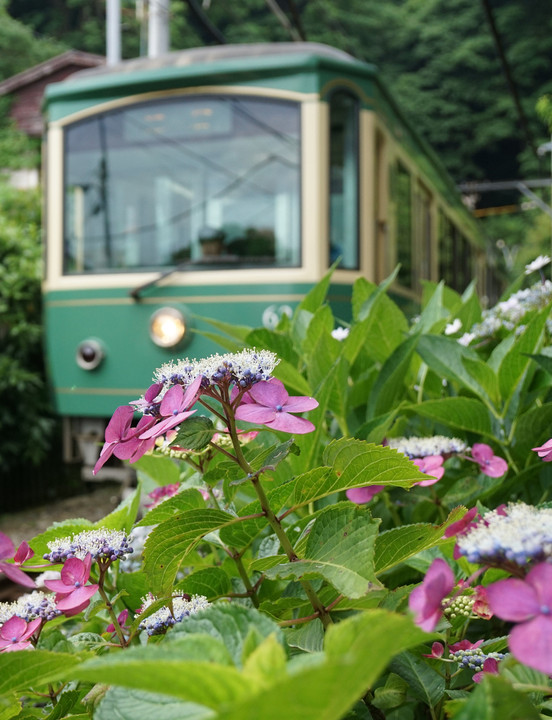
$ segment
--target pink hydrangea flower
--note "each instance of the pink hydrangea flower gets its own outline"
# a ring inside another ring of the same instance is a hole
[[[151,498],[151,502],[144,505],[144,507],[151,508],[155,507],[164,499],[174,496],[178,491],[180,487],[180,483],[174,483],[155,488],[154,490],[148,493],[148,497]]]
[[[544,462],[548,462],[552,461],[552,438],[548,439],[542,446],[538,447],[532,448]]]
[[[524,579],[510,578],[493,583],[487,587],[488,602],[492,612],[501,619],[516,623],[509,635],[509,646],[514,657],[523,663],[548,675],[552,674],[552,565],[542,562],[531,569]]]
[[[0,532],[0,572],[6,575],[9,579],[18,584],[31,588],[36,588],[35,582],[22,571],[18,566],[27,559],[31,557],[34,553],[25,541],[21,544],[16,553],[14,544],[8,536]],[[15,565],[4,561],[5,560],[13,558]]]
[[[189,408],[194,405],[199,396],[202,376],[198,375],[185,391],[181,385],[174,385],[167,392],[161,402],[159,410],[161,420],[151,427],[140,433],[139,437],[143,440],[154,439],[163,435],[174,428],[181,423],[195,412],[195,410],[190,411]]]
[[[436,659],[441,659],[444,653],[444,646],[439,642],[435,642],[432,644],[431,653],[429,654],[423,654],[423,657],[426,657]]]
[[[444,560],[437,558],[432,563],[422,583],[411,592],[409,599],[409,607],[415,616],[414,622],[424,630],[428,632],[433,631],[442,615],[442,601],[451,591],[455,584],[454,574],[449,566]]]
[[[493,453],[492,449],[489,445],[482,443],[477,443],[472,446],[472,458],[479,464],[481,472],[490,477],[498,478],[505,474],[508,470],[508,466],[506,461]]]
[[[346,495],[349,500],[357,504],[364,504],[370,502],[376,494],[385,489],[385,485],[373,485],[357,488],[353,488],[346,490]]]
[[[443,477],[445,470],[442,466],[444,460],[441,455],[431,455],[421,458],[413,458],[412,461],[420,470],[422,472],[428,475],[432,479],[425,480],[413,484],[423,487],[430,486],[436,483]]]
[[[479,585],[474,588],[475,592],[475,599],[472,608],[472,612],[482,618],[488,620],[492,618],[493,614],[489,604],[487,590],[484,586]]]
[[[311,410],[317,407],[318,403],[314,398],[306,396],[289,396],[283,384],[275,378],[268,381],[261,381],[252,386],[246,394],[247,398],[243,400],[236,410],[236,419],[266,426],[272,429],[295,434],[304,434],[312,431],[316,428],[309,420],[291,414]]]
[[[466,512],[466,514],[459,520],[453,523],[445,530],[444,537],[449,538],[462,533],[473,525],[474,525],[473,521],[479,513],[476,507],[475,507]]]
[[[126,624],[127,618],[128,620],[129,613],[128,609],[124,609],[124,610],[120,612],[117,618],[117,621],[119,625],[121,630],[124,632],[129,630],[129,628]],[[106,628],[106,632],[114,633],[116,632],[114,623],[110,623]]]
[[[44,585],[57,594],[55,598],[58,609],[68,616],[76,615],[88,606],[91,598],[99,588],[99,584],[85,585],[89,578],[92,559],[88,553],[83,561],[77,558],[69,558],[65,563],[61,571],[61,576],[59,580],[45,580]]]
[[[23,619],[17,616],[13,616],[3,624],[0,630],[0,652],[8,652],[26,649],[31,645],[30,638],[35,631],[41,625],[42,619],[38,618],[28,623]]]
[[[472,643],[466,639],[455,643],[450,644],[449,648],[451,652],[455,652],[459,650],[469,650],[478,648],[483,642],[482,638],[474,643]]]

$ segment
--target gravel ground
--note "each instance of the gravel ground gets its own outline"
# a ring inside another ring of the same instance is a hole
[[[0,515],[0,531],[9,536],[17,547],[22,540],[28,540],[47,529],[55,522],[73,518],[84,518],[93,522],[103,517],[113,510],[119,503],[121,499],[121,486],[117,483],[102,483],[85,494],[63,499],[47,504],[31,508],[29,510],[13,512]]]

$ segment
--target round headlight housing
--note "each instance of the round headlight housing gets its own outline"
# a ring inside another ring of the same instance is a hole
[[[185,317],[181,311],[173,307],[164,307],[157,310],[150,318],[150,337],[153,342],[160,347],[165,348],[172,348],[180,344],[184,338],[187,328]]]
[[[76,352],[76,362],[83,370],[95,370],[101,363],[105,356],[104,349],[98,340],[90,338],[79,343]]]

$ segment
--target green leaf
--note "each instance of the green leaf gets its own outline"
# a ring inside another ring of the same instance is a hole
[[[184,558],[206,534],[220,528],[229,523],[235,522],[235,518],[231,515],[218,510],[211,509],[187,510],[162,523],[152,530],[147,539],[144,552],[144,569],[149,579],[151,588],[155,589],[156,594],[165,595],[170,594],[177,571]]]
[[[212,708],[238,701],[246,696],[251,690],[244,678],[232,664],[225,646],[213,636],[196,634],[181,636],[169,643],[128,648],[125,652],[102,656],[86,662],[76,669],[74,675],[78,679],[120,685],[150,692],[159,692]]]
[[[407,387],[404,380],[408,378],[408,372],[413,354],[418,342],[418,336],[414,335],[408,338],[396,348],[384,364],[370,394],[368,412],[368,417],[375,417],[390,411],[406,393]]]
[[[513,445],[512,449],[515,456],[520,462],[524,462],[532,447],[537,447],[549,438],[551,433],[549,428],[552,424],[552,403],[548,403],[532,408],[518,417],[514,427],[513,440]]]
[[[139,477],[143,473],[158,485],[163,486],[169,484],[174,484],[180,482],[180,472],[176,463],[171,459],[159,454],[154,454],[150,455],[145,455],[137,461],[134,465]]]
[[[285,631],[285,638],[289,646],[298,648],[307,652],[317,652],[323,650],[324,635],[324,631],[322,623],[318,618],[314,620],[297,625],[295,628],[290,628]]]
[[[429,368],[439,376],[443,377],[450,381],[455,382],[479,396],[481,395],[481,389],[478,383],[470,374],[464,364],[463,359],[468,358],[478,362],[478,356],[473,350],[463,347],[456,341],[446,337],[434,335],[422,335],[418,342],[417,351]]]
[[[457,397],[447,397],[439,400],[430,400],[417,404],[408,405],[403,408],[414,414],[426,417],[436,422],[457,430],[472,432],[494,438],[489,412],[481,401],[475,398]]]
[[[496,408],[500,403],[500,395],[497,376],[490,366],[486,363],[479,359],[474,359],[466,356],[461,359],[469,374],[480,387]]]
[[[445,326],[450,314],[448,309],[444,306],[444,281],[436,285],[433,292],[424,307],[415,326],[415,331],[424,333],[433,331],[440,332]]]
[[[172,443],[186,449],[197,451],[204,449],[209,443],[216,430],[211,419],[204,416],[197,415],[188,418],[182,422],[179,429],[176,437]]]
[[[444,678],[423,660],[418,658],[409,652],[404,652],[397,656],[391,663],[391,670],[402,678],[408,683],[410,693],[431,707],[434,708],[441,699],[445,691],[445,682]],[[474,717],[480,718],[476,714]]]
[[[326,509],[319,514],[307,537],[305,557],[295,562],[282,564],[265,571],[266,576],[270,578],[287,578],[306,579],[320,575],[331,584],[337,591],[350,598],[358,598],[364,596],[376,582],[373,565],[374,547],[380,521],[372,518],[368,509],[348,503],[340,503]]]
[[[202,321],[207,323],[234,339],[238,341],[243,341],[239,348],[243,348],[245,343],[245,339],[250,332],[252,328],[248,326],[244,326],[232,323],[228,323],[218,320],[201,316],[194,316]]]
[[[486,674],[480,684],[478,684],[460,711],[454,715],[454,720],[500,720],[538,720],[541,716],[535,707],[524,693],[514,689],[503,677]]]
[[[310,396],[312,394],[312,390],[308,382],[298,370],[291,364],[284,360],[281,360],[274,370],[273,375],[279,379],[285,385],[287,390],[302,395]]]
[[[38,686],[61,679],[66,679],[81,662],[80,658],[71,654],[50,652],[46,650],[34,650],[0,654],[0,695],[10,694],[15,690],[23,690],[32,686]]]
[[[21,703],[16,694],[12,696],[0,696],[0,720],[9,720],[20,713],[21,709]]]
[[[76,534],[82,531],[93,529],[93,523],[85,519],[80,518],[54,523],[44,532],[38,535],[28,543],[35,553],[36,557],[41,558],[45,553],[49,553],[48,542],[53,541]]]
[[[219,567],[213,566],[200,569],[195,572],[190,574],[176,585],[176,589],[189,594],[196,594],[206,596],[208,600],[213,600],[227,595],[232,589],[230,579],[224,570]]]
[[[94,720],[145,720],[150,717],[156,720],[211,720],[214,716],[213,711],[198,704],[180,701],[169,696],[120,687],[110,687],[94,713]]]
[[[399,676],[393,673],[390,673],[384,686],[380,687],[375,690],[374,697],[372,704],[379,709],[386,710],[399,706],[405,701],[408,688],[408,683]]]
[[[338,263],[334,263],[330,269],[325,275],[305,296],[298,307],[298,311],[305,310],[314,313],[325,301],[328,291],[333,273]]]
[[[176,625],[167,637],[170,642],[184,635],[195,635],[200,634],[207,635],[215,639],[225,646],[235,665],[240,667],[245,654],[244,650],[247,646],[250,653],[252,649],[252,633],[254,629],[253,646],[257,646],[267,637],[274,635],[283,643],[283,634],[278,625],[265,615],[254,609],[236,605],[217,604],[207,610],[187,618],[185,622]]]
[[[147,512],[142,519],[136,526],[145,526],[156,525],[165,521],[180,513],[195,509],[205,508],[205,502],[199,490],[193,488],[189,488],[179,492],[175,495],[164,500],[158,505]]]
[[[436,526],[429,524],[406,525],[383,532],[377,537],[375,549],[375,570],[377,575],[385,572],[422,551],[440,544],[443,540],[444,532],[448,526],[462,518],[467,511],[466,508],[460,506],[451,511],[447,519],[443,524]]]

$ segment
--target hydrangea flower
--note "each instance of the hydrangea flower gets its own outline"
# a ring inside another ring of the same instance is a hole
[[[467,558],[469,562],[507,568],[513,565],[524,568],[552,558],[552,508],[538,508],[522,503],[509,503],[485,514],[476,522],[470,524],[463,533],[457,536],[458,553]]]
[[[0,652],[9,652],[26,649],[31,646],[31,636],[40,626],[43,621],[39,618],[28,623],[18,616],[12,616],[0,629]]]
[[[429,455],[422,458],[413,458],[412,461],[420,470],[422,472],[428,475],[431,479],[426,480],[415,483],[417,485],[424,487],[433,485],[443,477],[445,470],[442,466],[444,460],[441,455]]]
[[[306,396],[289,396],[283,384],[278,380],[274,378],[268,382],[260,382],[252,386],[247,393],[247,401],[237,407],[235,415],[236,419],[266,426],[272,429],[295,434],[303,434],[313,431],[316,427],[309,421],[291,414],[311,410],[317,407],[318,403],[314,398]]]
[[[516,623],[510,633],[508,641],[511,652],[517,660],[548,675],[552,674],[552,566],[545,561],[532,568],[524,579],[512,578],[501,580],[487,587],[488,598],[491,609],[495,615],[504,620]]]
[[[91,598],[99,588],[98,584],[85,585],[90,575],[92,558],[89,553],[84,560],[74,557],[67,559],[61,571],[61,576],[59,580],[46,580],[45,584],[47,588],[55,592],[57,608],[62,611],[65,615],[70,616],[78,614],[88,606]]]
[[[49,621],[60,615],[61,611],[57,609],[53,595],[36,590],[31,593],[27,593],[19,597],[16,601],[8,603],[0,603],[0,624],[4,623],[12,617],[17,616],[23,619],[27,622],[40,618],[44,621]]]
[[[205,596],[197,595],[192,596],[175,594],[172,599],[172,610],[169,606],[164,606],[142,620],[139,625],[140,630],[145,630],[148,635],[155,635],[164,633],[170,627],[177,623],[181,622],[186,618],[210,606],[210,604]],[[152,604],[158,600],[151,593],[142,599],[142,605],[139,612],[142,613]]]
[[[109,458],[114,455],[120,459],[138,459],[146,452],[153,447],[155,441],[143,442],[138,441],[138,434],[144,431],[155,423],[155,418],[144,416],[135,428],[131,428],[134,411],[132,406],[121,406],[116,409],[105,430],[105,443],[101,451],[100,456],[94,467],[93,474],[97,473]]]
[[[0,532],[0,573],[4,574],[12,581],[23,586],[33,588],[35,587],[35,582],[24,573],[18,566],[19,565],[34,554],[26,543],[22,543],[16,552],[14,544],[8,536]],[[14,558],[14,565],[4,560]]]
[[[452,335],[458,332],[462,327],[462,322],[459,318],[455,318],[452,322],[447,324],[444,331],[444,335]]]
[[[450,658],[459,664],[459,668],[466,668],[473,671],[477,674],[487,672],[498,672],[498,662],[506,656],[503,653],[493,652],[486,654],[483,649],[479,647],[479,643],[472,645],[468,641],[467,644],[472,647],[460,648],[453,650],[452,644],[450,647]],[[479,682],[482,676],[478,676],[475,682]]]
[[[177,494],[180,488],[180,483],[174,483],[158,487],[148,493],[148,496],[152,501],[143,506],[150,509],[160,504],[164,500],[172,497]]]
[[[438,558],[433,561],[422,583],[411,592],[409,599],[409,607],[415,616],[414,621],[423,630],[430,632],[434,630],[443,613],[442,601],[452,590],[455,584],[454,574],[449,566],[444,560]]]
[[[490,477],[498,478],[505,474],[508,469],[508,463],[502,458],[495,455],[489,445],[482,443],[477,443],[473,445],[471,452],[472,458],[479,464],[481,472]]]
[[[159,407],[159,422],[148,428],[138,436],[142,440],[146,440],[159,437],[179,425],[186,419],[193,414],[196,410],[189,410],[197,400],[199,393],[202,378],[199,375],[184,392],[181,385],[173,385],[164,396]]]
[[[130,544],[131,540],[124,531],[116,531],[103,528],[93,530],[83,531],[74,535],[48,542],[49,553],[44,554],[44,558],[55,564],[62,563],[71,558],[78,558],[83,561],[88,555],[95,561],[106,563],[121,559],[132,553],[133,549]]]
[[[552,461],[552,438],[545,442],[542,446],[538,447],[532,448],[544,462],[548,462]]]
[[[406,437],[392,438],[387,441],[388,447],[395,449],[411,459],[418,458],[424,458],[430,456],[447,456],[464,452],[467,448],[466,443],[458,438],[452,438],[439,435],[428,437]]]
[[[342,341],[348,337],[350,331],[349,328],[339,326],[331,331],[331,336],[337,340]]]

